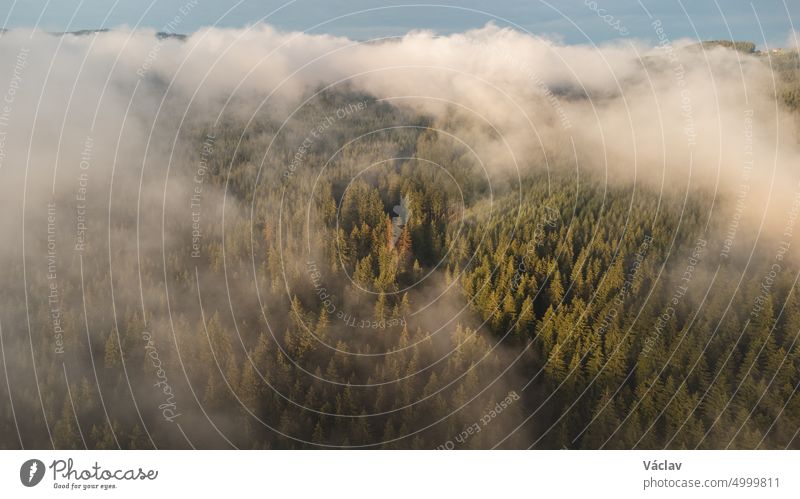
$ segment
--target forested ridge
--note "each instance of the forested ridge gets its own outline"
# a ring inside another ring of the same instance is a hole
[[[522,171],[489,177],[472,150],[435,127],[430,118],[355,91],[324,91],[285,125],[259,115],[249,126],[235,120],[196,120],[182,131],[177,154],[190,159],[161,180],[164,192],[176,185],[182,197],[163,212],[141,214],[133,207],[162,204],[160,196],[142,196],[133,185],[95,186],[93,238],[84,251],[73,251],[74,235],[65,223],[53,231],[59,257],[50,270],[43,252],[21,265],[22,248],[3,266],[9,286],[0,287],[4,384],[0,382],[0,445],[4,448],[317,448],[322,447],[431,448],[797,448],[800,423],[800,302],[792,240],[797,204],[778,223],[782,237],[751,241],[743,224],[731,241],[735,197],[705,188],[659,190],[649,183],[607,180],[600,171],[578,171],[560,163],[524,165]],[[796,70],[786,72],[778,91],[787,107],[797,107]],[[72,199],[54,199],[58,221],[70,218]],[[46,249],[47,226],[25,228]]]

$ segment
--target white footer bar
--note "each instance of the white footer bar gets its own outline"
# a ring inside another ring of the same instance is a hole
[[[5,451],[0,453],[0,496],[12,498],[65,497],[166,497],[186,493],[207,497],[257,492],[261,497],[273,496],[341,498],[426,498],[435,496],[464,498],[529,497],[576,497],[580,494],[604,497],[717,497],[800,498],[800,453],[794,451],[430,451]]]

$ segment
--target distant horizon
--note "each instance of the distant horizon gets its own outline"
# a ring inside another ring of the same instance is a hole
[[[731,0],[721,5],[715,0],[682,1],[628,0],[568,0],[554,5],[544,0],[533,2],[510,0],[493,4],[490,12],[477,0],[454,2],[447,0],[433,4],[395,5],[385,0],[354,0],[343,5],[318,0],[266,1],[242,0],[207,3],[202,0],[153,0],[149,3],[117,0],[112,4],[102,0],[66,0],[55,3],[48,0],[31,0],[24,3],[14,0],[4,15],[0,11],[1,28],[10,30],[34,28],[51,33],[64,33],[121,29],[144,29],[188,35],[207,27],[238,29],[257,24],[268,24],[282,31],[297,31],[341,36],[360,41],[404,35],[417,30],[431,31],[439,35],[448,35],[482,27],[489,22],[557,40],[567,45],[604,44],[632,39],[656,44],[657,38],[652,22],[660,21],[669,39],[752,41],[759,50],[796,45],[797,26],[793,19],[800,18],[800,4],[786,0]],[[172,22],[174,29],[165,29]]]
[[[85,28],[77,30],[61,31],[44,30],[36,27],[37,31],[56,36],[63,35],[85,36],[95,33],[111,32],[121,30],[152,31],[159,36],[179,38],[186,38],[205,29],[212,28],[223,30],[241,30],[260,25],[270,26],[282,32],[292,32],[296,30],[285,30],[268,23],[258,23],[240,27],[230,26],[200,26],[193,31],[181,32],[164,31],[148,26],[139,26],[134,28],[127,25],[123,25],[101,28]],[[721,42],[732,42],[736,43],[751,42],[755,44],[755,52],[762,52],[788,50],[800,51],[800,38],[796,41],[799,45],[794,45],[792,39],[787,39],[784,45],[769,44],[768,49],[751,39],[741,38],[706,38],[702,39],[692,38],[683,38],[679,40],[693,41],[698,43]],[[401,34],[365,39],[352,38],[345,35],[337,35],[359,42],[367,43],[373,41],[400,38],[418,31],[433,31],[414,29]],[[0,34],[7,32],[20,31],[28,31],[32,29],[29,25],[10,28],[0,28]],[[654,48],[658,44],[653,40],[630,37],[631,40],[650,42]],[[570,43],[559,40],[564,45],[587,45],[591,43]],[[438,33],[434,31],[435,35],[444,37],[454,33]],[[600,45],[612,42],[610,40],[603,42],[595,42]],[[466,32],[480,27],[471,27],[464,30]],[[548,38],[547,35],[531,34]],[[322,35],[322,33],[309,33],[311,34]]]

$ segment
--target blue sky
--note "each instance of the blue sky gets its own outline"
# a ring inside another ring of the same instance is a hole
[[[620,38],[619,32],[604,22],[595,10],[619,20],[619,27],[627,28],[629,36],[653,41],[654,37],[649,15],[661,20],[670,39],[687,37],[704,39],[731,38],[754,41],[762,47],[765,39],[772,46],[785,45],[793,26],[800,32],[800,0],[640,0],[574,0],[431,0],[428,5],[415,4],[409,0],[298,0],[294,1],[268,0],[0,0],[0,21],[8,28],[37,26],[48,31],[61,31],[137,25],[161,29],[189,2],[197,3],[182,19],[176,31],[187,33],[204,26],[240,27],[262,21],[286,30],[303,30],[343,35],[358,39],[398,35],[413,29],[429,29],[445,34],[481,26],[492,19],[499,25],[513,23],[531,32],[557,37],[568,43],[598,43]],[[587,4],[595,5],[594,11]]]

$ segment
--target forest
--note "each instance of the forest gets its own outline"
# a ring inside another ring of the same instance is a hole
[[[246,120],[238,114],[190,116],[179,128],[173,150],[154,149],[140,168],[156,176],[149,192],[140,177],[95,176],[97,140],[82,142],[74,162],[86,161],[88,176],[66,175],[67,188],[35,207],[43,216],[24,223],[23,243],[2,255],[4,286],[0,287],[0,346],[3,352],[0,391],[0,448],[112,449],[193,448],[288,449],[333,448],[432,449],[713,449],[800,448],[800,304],[795,233],[800,200],[796,195],[770,222],[779,228],[767,237],[754,237],[758,227],[737,212],[738,195],[701,183],[688,189],[664,189],[649,181],[610,181],[602,169],[577,169],[565,156],[521,158],[524,168],[492,170],[453,130],[465,119],[456,113],[438,117],[347,86],[313,89],[289,120],[276,120],[267,106]],[[778,76],[773,99],[797,121],[800,89],[796,51],[760,63]],[[166,111],[159,131],[175,130],[178,114]],[[473,133],[495,133],[477,123],[468,127]],[[232,105],[247,108],[249,96]]]

